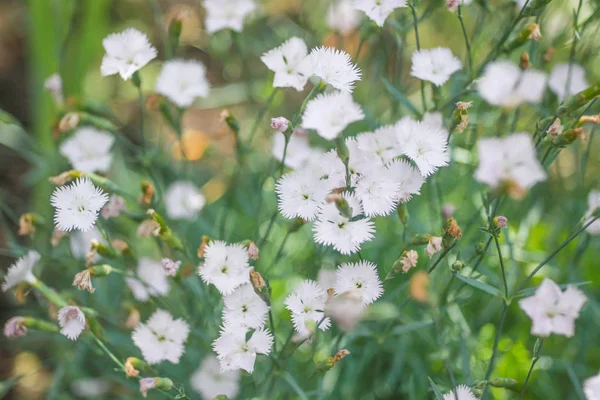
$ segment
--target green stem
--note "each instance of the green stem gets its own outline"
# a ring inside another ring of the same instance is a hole
[[[500,265],[501,269],[504,286],[506,299],[507,297],[508,299],[508,287],[503,258],[497,234],[493,234],[493,239],[495,243],[498,255]]]
[[[519,400],[523,398],[524,394],[534,367],[539,359],[539,353],[541,350],[544,340],[539,338],[536,342],[536,344],[532,361],[525,380],[521,391],[519,396]]]
[[[458,18],[460,23],[464,38],[467,52],[467,56],[468,60],[469,69],[468,71],[470,77],[473,72],[473,69],[471,52],[471,48],[466,30],[463,19],[462,14],[462,7],[460,4],[458,7]]]
[[[414,27],[417,50],[418,52],[420,49],[420,41],[418,29],[418,17],[417,17],[415,0],[413,0],[413,3],[408,5],[411,9],[412,14],[413,18],[413,25]],[[423,112],[427,112],[427,107],[425,98],[424,81],[420,79],[420,86],[421,96],[422,102]]]
[[[38,279],[30,285],[41,293],[46,299],[57,307],[62,308],[68,305],[66,301],[63,299],[51,289],[42,281]]]
[[[493,351],[491,356],[486,374],[484,380],[486,381],[481,399],[483,400],[487,392],[488,386],[488,382],[493,372],[498,351],[498,347],[504,323],[505,319],[508,309],[508,305],[504,302],[500,322],[498,326],[493,346]]]
[[[274,87],[265,104],[261,109],[258,114],[253,125],[249,135],[248,143],[248,147],[250,147],[260,124],[260,122],[270,107],[277,93],[278,89]]]

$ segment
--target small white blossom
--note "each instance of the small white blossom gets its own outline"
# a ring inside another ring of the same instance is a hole
[[[454,55],[450,49],[441,47],[417,50],[412,55],[412,64],[411,75],[419,79],[431,82],[437,86],[441,86],[448,81],[451,75],[462,68],[461,61]]]
[[[27,254],[21,257],[14,263],[10,266],[4,278],[4,282],[2,284],[2,291],[6,292],[6,291],[22,282],[34,283],[37,279],[33,274],[33,269],[34,267],[41,257],[39,253],[31,249]]]
[[[383,293],[383,288],[382,283],[378,276],[377,267],[374,263],[365,260],[355,263],[344,263],[339,266],[336,271],[336,280],[334,289],[337,296],[352,290],[357,290],[361,297],[363,306],[369,305],[379,298]]]
[[[495,189],[504,184],[514,184],[523,189],[528,189],[536,183],[546,179],[546,174],[537,159],[535,148],[530,135],[526,133],[516,133],[503,138],[490,138],[480,139],[477,144],[480,163],[475,173],[475,179]]]
[[[308,57],[308,50],[304,41],[300,38],[296,37],[292,37],[279,46],[265,53],[261,56],[261,60],[269,69],[275,73],[273,87],[292,87],[299,91],[302,91],[312,71],[312,65],[311,61]]]
[[[56,208],[54,219],[56,228],[61,231],[70,231],[74,229],[78,229],[84,232],[91,230],[94,226],[101,209],[108,200],[108,195],[103,192],[100,188],[96,188],[88,178],[80,178],[71,184],[59,187],[55,189],[51,197],[51,204]]]
[[[312,50],[309,57],[312,63],[312,74],[318,77],[327,84],[341,91],[350,93],[353,91],[355,82],[361,79],[361,74],[360,69],[353,63],[349,54],[342,50],[338,50],[330,47],[319,47]]]
[[[193,183],[185,181],[176,181],[169,186],[165,195],[165,203],[167,211],[167,216],[172,219],[192,219],[196,217],[198,213],[204,206],[206,202],[205,198],[198,188]]]
[[[194,60],[171,60],[164,63],[161,71],[156,81],[156,92],[166,97],[172,102],[180,107],[190,107],[197,97],[207,97],[209,92],[209,84],[206,75],[206,67],[201,63]]]
[[[180,267],[182,262],[180,261],[175,261],[169,258],[162,258],[161,262],[165,275],[170,276],[175,276]]]
[[[532,320],[531,334],[541,337],[546,337],[553,333],[569,337],[574,336],[575,325],[575,321],[578,317],[581,309],[587,300],[586,296],[580,290],[573,286],[570,286],[563,292],[557,284],[550,279],[545,278],[533,296],[520,300],[519,305]]]
[[[477,88],[481,97],[491,105],[499,106],[509,108],[513,108],[525,103],[532,103],[536,104],[541,102],[546,85],[546,75],[542,72],[532,69],[523,71],[515,64],[507,60],[501,60],[490,63],[486,67],[483,75],[477,82]]]
[[[249,282],[249,272],[252,268],[249,264],[248,252],[244,246],[237,244],[228,244],[222,241],[212,241],[206,247],[204,257],[204,263],[198,268],[198,272],[205,283],[214,285],[218,289],[220,293],[226,295],[232,293],[238,286]]]
[[[413,195],[417,195],[420,194],[420,190],[424,182],[424,179],[419,170],[410,165],[410,163],[404,160],[395,160],[386,166],[388,171],[388,175],[392,177],[398,185],[397,198],[398,201],[403,203],[409,201]]]
[[[361,176],[356,183],[354,193],[361,202],[365,215],[369,217],[389,215],[395,208],[398,202],[400,187],[399,183],[388,169],[382,166],[372,166],[369,171]]]
[[[269,310],[269,306],[256,294],[251,284],[244,284],[235,289],[233,292],[224,297],[223,319],[227,326],[248,328],[253,329],[258,329],[263,327],[265,322],[266,316]]]
[[[71,340],[76,340],[84,330],[86,325],[86,319],[84,313],[77,306],[65,306],[58,311],[58,321],[61,328],[60,333]]]
[[[373,132],[362,133],[356,136],[357,145],[360,150],[368,154],[372,154],[376,155],[382,165],[387,164],[393,160],[401,153],[396,136],[396,127],[392,125],[388,125],[379,128]]]
[[[378,26],[382,27],[384,24],[388,16],[397,8],[406,7],[406,0],[354,0],[354,8],[361,11],[365,12],[369,18],[373,20]]]
[[[210,34],[225,29],[230,29],[239,32],[243,30],[244,21],[247,16],[256,9],[256,4],[254,0],[204,0],[204,7],[206,10],[206,16],[205,25],[206,29]]]
[[[443,395],[443,400],[478,400],[467,385],[460,385],[455,387],[452,391]]]
[[[272,336],[268,331],[260,329],[254,331],[249,340],[246,340],[247,330],[238,328],[234,329],[223,328],[220,337],[213,342],[213,348],[220,362],[221,372],[243,369],[249,373],[253,372],[257,354],[263,354],[267,355],[270,353],[273,340]]]
[[[588,209],[585,216],[586,220],[584,223],[585,224],[589,223],[590,220],[594,218],[593,214],[596,210],[596,209],[600,208],[600,191],[592,190],[588,196]],[[598,219],[587,227],[586,231],[593,235],[600,235],[600,219]]]
[[[180,359],[184,352],[184,345],[187,340],[190,329],[188,324],[181,318],[176,319],[168,312],[161,309],[157,309],[148,320],[137,327],[132,334],[132,339],[134,343],[141,351],[144,358],[147,363],[153,365],[165,360],[178,365]]]
[[[360,250],[361,244],[372,239],[375,231],[375,226],[373,222],[366,218],[359,218],[363,213],[363,209],[359,201],[354,194],[349,193],[345,193],[341,195],[351,209],[351,216],[346,216],[342,215],[334,203],[325,203],[321,208],[320,214],[313,226],[313,235],[315,242],[325,245],[331,246],[336,250],[343,254],[351,254]]]
[[[363,15],[353,7],[353,0],[336,0],[329,6],[326,17],[326,23],[329,28],[342,34],[346,35],[350,33],[360,26]]]
[[[326,195],[329,193],[330,189],[327,185],[320,181],[319,177],[310,169],[303,169],[294,171],[283,175],[277,182],[275,190],[278,198],[278,208],[283,216],[288,219],[299,218],[309,221],[314,220],[319,212],[320,206],[324,203]]]
[[[84,172],[99,172],[106,173],[110,168],[112,161],[112,155],[111,148],[114,142],[114,136],[107,132],[92,127],[86,126],[77,129],[73,134],[60,145],[60,154],[67,158],[74,169]]]
[[[164,296],[168,294],[169,290],[169,283],[166,275],[164,271],[162,262],[143,257],[138,262],[136,278],[128,277],[125,280],[137,300],[145,302],[152,296]]]
[[[586,400],[600,400],[600,374],[599,374],[585,380],[583,384],[583,388],[585,396],[586,396]]]
[[[360,106],[354,102],[351,95],[345,92],[334,93],[322,94],[311,100],[307,105],[302,118],[302,127],[309,129],[314,129],[322,137],[329,140],[334,139],[351,123],[364,119],[364,114]]]
[[[340,329],[346,332],[351,332],[362,319],[366,311],[363,301],[363,295],[361,289],[352,289],[337,295],[332,298],[326,303],[325,314],[333,320]]]
[[[585,71],[583,67],[577,64],[570,64],[562,63],[554,66],[549,76],[548,85],[551,91],[557,96],[559,101],[562,102],[571,96],[585,89],[589,86],[585,76]]]
[[[190,382],[193,389],[200,394],[203,400],[213,400],[219,395],[224,395],[232,399],[236,397],[239,392],[240,371],[238,370],[223,372],[220,371],[220,364],[217,358],[210,354],[203,359],[199,368],[192,374]]]
[[[103,41],[103,46],[106,52],[101,65],[101,74],[104,76],[113,75],[119,73],[123,80],[128,80],[137,71],[143,67],[157,56],[157,51],[150,43],[147,36],[143,33],[133,28],[129,28],[121,32],[108,35]]]
[[[424,178],[436,172],[438,168],[448,165],[450,158],[447,145],[448,132],[444,129],[429,123],[411,120],[402,120],[396,125],[397,133],[397,138],[402,150],[402,153],[411,159],[417,166]]]
[[[305,280],[286,298],[285,303],[286,307],[291,313],[294,326],[297,332],[302,336],[306,337],[310,335],[310,328],[306,323],[313,322],[315,327],[318,325],[319,329],[326,330],[330,327],[330,320],[324,316],[325,303],[327,299],[327,294],[325,290],[314,281],[310,280]]]

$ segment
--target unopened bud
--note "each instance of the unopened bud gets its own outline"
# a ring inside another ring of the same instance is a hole
[[[344,165],[346,165],[349,159],[349,150],[346,144],[346,142],[342,135],[337,137],[336,142],[336,151],[339,158],[343,161]]]
[[[557,111],[557,116],[562,116],[570,113],[578,109],[599,95],[600,95],[600,81],[576,94],[575,94],[561,104]]]
[[[266,285],[266,283],[260,273],[256,271],[252,270],[249,273],[251,283],[255,291],[262,292]]]
[[[63,133],[70,131],[78,127],[81,119],[79,113],[75,112],[67,112],[61,119],[59,123],[59,131]]]
[[[563,131],[561,121],[559,118],[556,118],[549,127],[546,132],[549,135],[554,138],[561,134],[562,134]]]
[[[451,269],[456,272],[461,271],[464,267],[464,263],[458,260],[457,260],[451,265]]]
[[[250,242],[247,247],[247,249],[248,257],[253,260],[258,260],[259,258],[259,249],[255,242]]]
[[[403,225],[407,225],[407,224],[409,220],[409,212],[406,203],[402,202],[398,204],[397,211],[398,216],[400,220]]]
[[[506,227],[508,223],[508,219],[504,216],[495,216],[493,220],[495,227],[499,229]]]
[[[584,141],[586,140],[585,131],[581,128],[573,128],[565,131],[560,135],[552,139],[553,144],[558,147],[563,147],[568,145],[572,143],[577,139]]]
[[[427,245],[430,241],[431,235],[425,234],[416,234],[411,240],[410,244],[414,246],[423,245]]]
[[[529,69],[530,67],[530,58],[529,53],[525,52],[523,52],[520,57],[520,65],[523,70]]]
[[[278,132],[284,133],[283,132],[287,131],[290,123],[290,121],[284,117],[277,117],[271,119],[271,128],[272,128]]]
[[[489,385],[500,388],[507,388],[511,389],[516,387],[519,382],[518,380],[511,378],[494,378],[489,381]]]
[[[139,203],[142,205],[146,206],[150,206],[152,202],[153,197],[155,193],[155,188],[153,184],[149,181],[144,179],[141,183],[141,195],[139,199]]]
[[[333,202],[341,215],[347,218],[352,218],[352,212],[353,212],[351,207],[347,201],[343,196],[336,194],[331,194],[326,197],[326,201],[330,203]]]
[[[204,235],[201,238],[201,243],[197,251],[197,254],[199,258],[204,258],[205,251],[206,247],[212,240],[213,239],[208,236]]]

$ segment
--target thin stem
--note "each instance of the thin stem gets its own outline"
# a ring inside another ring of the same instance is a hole
[[[536,346],[532,360],[532,362],[529,369],[521,391],[519,396],[519,400],[521,400],[523,397],[531,375],[534,367],[539,359],[539,353],[541,350],[544,340],[542,339],[538,339],[539,342],[536,342]]]
[[[468,72],[470,77],[473,72],[473,69],[471,52],[471,48],[466,30],[463,19],[462,14],[462,7],[460,4],[458,7],[458,17],[462,30],[465,42],[467,53],[468,62],[469,68]]]
[[[504,323],[505,319],[508,309],[508,304],[504,303],[499,325],[498,326],[493,346],[493,351],[491,356],[486,374],[484,380],[486,381],[481,399],[483,400],[486,395],[488,387],[488,382],[493,372],[498,351],[498,347]]]
[[[415,37],[417,49],[417,51],[420,51],[420,41],[418,29],[418,17],[417,17],[415,0],[413,2],[410,6],[413,18],[413,24],[415,33]],[[420,86],[421,96],[422,102],[423,112],[427,112],[427,107],[425,98],[424,81],[420,79]]]
[[[252,143],[261,121],[264,116],[270,107],[277,93],[278,89],[274,87],[264,105],[260,110],[255,120],[249,135],[248,142],[248,147],[250,147]]]
[[[446,249],[445,248],[443,252],[440,256],[430,268],[429,267],[428,273],[431,274],[439,264],[447,255],[450,251],[456,244],[456,242]]]
[[[270,306],[268,314],[269,318],[269,322],[272,334],[273,334],[273,351],[276,352],[277,352],[277,341],[275,333],[275,328],[272,311],[271,307]]]
[[[126,371],[124,364],[107,348],[104,344],[94,333],[90,332],[88,333],[93,337],[95,341],[102,350],[112,359],[114,363],[118,365],[120,369],[124,372]]]
[[[508,287],[503,258],[497,234],[493,234],[493,240],[494,240],[498,255],[500,265],[501,269],[504,286],[506,299],[507,297],[508,299]]]

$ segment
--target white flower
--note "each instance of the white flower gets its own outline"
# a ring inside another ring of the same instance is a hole
[[[175,276],[177,273],[182,262],[180,261],[175,261],[169,258],[162,258],[161,262],[165,275],[170,276]]]
[[[313,235],[315,242],[325,245],[333,246],[333,248],[343,254],[351,254],[360,250],[361,244],[372,239],[375,228],[374,223],[368,219],[359,217],[363,212],[360,202],[353,193],[345,193],[341,195],[351,209],[351,216],[346,216],[342,215],[334,203],[326,203],[321,207],[321,211],[316,222],[313,224]]]
[[[74,381],[71,385],[71,390],[76,396],[84,398],[100,398],[104,395],[111,391],[112,387],[112,383],[108,380],[100,378],[81,378]]]
[[[75,231],[69,234],[69,242],[72,255],[77,259],[86,259],[91,249],[93,240],[106,245],[107,243],[99,230],[95,227],[86,232],[79,231]],[[93,260],[94,263],[100,259],[99,255],[95,253]]]
[[[365,260],[355,263],[343,263],[337,268],[336,275],[336,280],[334,289],[337,296],[352,290],[357,290],[360,294],[363,306],[369,305],[379,298],[383,292],[382,282],[379,278],[377,271],[377,267],[375,264]]]
[[[245,17],[256,9],[256,4],[254,0],[204,0],[204,7],[206,10],[206,18],[205,25],[206,29],[210,34],[225,29],[230,29],[239,32],[243,30],[244,21]]]
[[[546,84],[546,75],[542,72],[532,69],[523,71],[515,64],[507,60],[501,60],[490,63],[486,67],[483,75],[477,82],[477,88],[481,97],[491,105],[499,106],[509,108],[513,108],[527,102],[536,104],[541,102]]]
[[[79,178],[71,184],[56,188],[51,197],[51,203],[56,209],[54,220],[57,229],[61,231],[70,231],[74,229],[78,229],[84,232],[91,230],[94,226],[100,210],[108,200],[108,195],[103,192],[100,188],[96,188],[88,178]]]
[[[286,154],[285,162],[285,166],[295,169],[303,167],[312,159],[318,158],[324,153],[320,150],[311,148],[308,141],[308,134],[302,129],[297,129],[290,137]],[[284,135],[279,134],[274,136],[273,141],[272,154],[277,160],[282,161],[285,144],[285,139]]]
[[[212,241],[206,247],[204,257],[204,263],[198,268],[198,272],[205,283],[214,285],[218,289],[220,293],[226,295],[232,293],[238,286],[249,282],[249,272],[252,268],[249,264],[248,252],[244,246],[237,244],[227,244],[222,241]]]
[[[302,127],[309,129],[314,129],[322,137],[329,140],[334,139],[352,122],[359,121],[364,118],[364,114],[360,106],[354,102],[351,95],[345,92],[334,92],[327,94],[321,94],[310,101],[307,105],[302,118]]]
[[[351,290],[337,295],[332,298],[326,303],[325,314],[333,319],[333,320],[341,330],[348,332],[352,331],[361,320],[365,314],[366,310],[363,303],[363,297],[361,289],[351,289]]]
[[[396,136],[396,127],[392,125],[387,125],[379,128],[373,132],[362,133],[356,136],[357,146],[362,152],[373,154],[377,156],[382,165],[386,164],[390,162],[401,153]]]
[[[152,296],[164,296],[168,294],[169,290],[169,283],[166,275],[164,271],[162,262],[143,257],[138,261],[137,272],[137,278],[139,279],[129,277],[125,279],[135,298],[140,301],[147,301]]]
[[[584,224],[587,224],[590,220],[594,218],[593,214],[597,208],[600,208],[600,191],[593,190],[589,193],[588,198],[588,209],[585,216],[586,220]],[[587,231],[588,232],[593,235],[597,235],[600,234],[600,218],[588,226]]]
[[[452,74],[462,68],[461,61],[454,55],[450,49],[441,47],[429,49],[425,49],[414,51],[412,55],[412,63],[411,76],[431,82],[437,86],[440,86],[447,82]]]
[[[397,131],[397,138],[404,154],[414,161],[423,176],[426,177],[436,172],[439,167],[447,166],[449,162],[450,158],[447,146],[448,132],[444,129],[428,123],[411,120],[402,120],[396,125]]]
[[[373,20],[378,26],[382,27],[385,21],[395,8],[406,7],[406,0],[354,0],[354,8],[361,11],[365,12],[369,18]]]
[[[261,329],[255,331],[247,342],[246,339],[247,330],[238,328],[234,329],[223,328],[220,337],[213,342],[213,347],[220,362],[221,372],[243,369],[249,373],[253,372],[257,354],[263,354],[268,355],[271,349],[273,338],[269,332]]]
[[[21,257],[14,263],[10,266],[4,278],[4,282],[2,284],[2,291],[6,292],[6,291],[22,282],[34,283],[36,279],[32,272],[34,267],[41,257],[39,253],[31,249],[27,254]]]
[[[400,186],[388,169],[382,166],[373,166],[368,173],[362,175],[356,184],[354,193],[361,202],[365,215],[369,217],[389,215],[395,208],[398,202]]]
[[[168,312],[161,309],[157,309],[148,320],[137,327],[132,334],[132,339],[134,343],[141,351],[144,358],[148,364],[156,364],[164,360],[177,364],[184,352],[184,345],[187,339],[190,329],[188,324],[181,318],[176,319]]]
[[[108,203],[104,207],[101,212],[102,217],[106,219],[115,218],[121,215],[121,214],[125,209],[125,200],[120,196],[112,194],[114,195],[111,195]]]
[[[161,71],[156,81],[156,92],[167,97],[172,102],[180,107],[189,107],[197,97],[207,97],[209,92],[209,84],[206,75],[206,67],[201,63],[194,60],[171,60],[164,63]]]
[[[519,188],[528,189],[536,183],[546,179],[546,174],[537,159],[534,145],[530,135],[526,133],[516,133],[503,138],[490,138],[480,139],[477,144],[480,163],[475,173],[475,179],[495,189],[504,184],[516,184]]]
[[[444,129],[443,121],[443,117],[441,113],[439,112],[426,112],[423,116],[422,122],[427,125],[431,126],[438,129]]]
[[[275,73],[273,87],[292,87],[299,91],[302,91],[312,71],[311,60],[308,59],[308,50],[304,41],[300,38],[296,37],[292,37],[279,46],[265,53],[261,56],[261,60],[269,69]]]
[[[583,389],[587,400],[600,400],[600,374],[599,374],[585,380],[583,385]]]
[[[363,15],[354,8],[353,4],[353,0],[336,0],[329,6],[326,17],[326,23],[329,28],[338,32],[344,35],[348,34],[355,30],[360,25]]]
[[[219,395],[224,395],[231,399],[235,398],[239,392],[240,371],[238,370],[223,372],[220,371],[220,365],[218,359],[211,354],[203,359],[199,368],[192,374],[190,382],[193,389],[201,395],[202,399],[207,400],[213,400]]]
[[[443,400],[478,400],[467,385],[460,385],[455,387],[452,391],[443,395]]]
[[[305,280],[286,298],[285,302],[286,308],[292,313],[292,320],[295,328],[298,333],[303,336],[310,336],[310,328],[307,323],[312,322],[316,327],[320,322],[319,329],[326,330],[330,327],[330,320],[324,316],[325,303],[328,297],[326,291],[314,281],[310,280]]]
[[[545,278],[533,296],[520,300],[519,305],[532,320],[531,334],[542,337],[546,337],[553,333],[570,337],[574,336],[575,325],[575,321],[578,317],[581,309],[587,300],[586,296],[580,290],[573,286],[570,286],[563,292],[557,284],[548,278]]]
[[[150,43],[147,36],[143,33],[133,28],[129,28],[121,32],[108,35],[103,41],[103,46],[106,52],[101,65],[101,74],[104,76],[113,75],[118,73],[124,80],[128,80],[135,72],[143,67],[157,56],[157,51]]]
[[[345,187],[346,183],[346,172],[344,164],[337,154],[335,148],[326,153],[312,160],[311,159],[310,167],[314,169],[316,172],[330,189]],[[353,159],[352,154],[352,150],[349,146],[350,154],[350,160],[349,165],[352,181],[356,181],[356,176],[354,176],[351,168]],[[346,139],[346,143],[347,145],[350,139]]]
[[[60,333],[68,338],[72,340],[76,340],[83,331],[86,325],[86,319],[84,314],[78,307],[74,306],[65,306],[58,311],[58,321],[61,328]]]
[[[235,289],[233,292],[224,297],[223,319],[228,326],[256,329],[262,328],[265,322],[266,316],[269,310],[269,306],[256,294],[251,284],[244,284]]]
[[[420,189],[424,183],[424,179],[419,170],[410,165],[410,163],[404,160],[395,160],[386,166],[388,171],[388,175],[392,177],[398,185],[397,200],[404,203],[410,200],[412,196],[420,194]]]
[[[577,64],[572,64],[562,63],[554,66],[549,76],[548,85],[552,92],[557,96],[560,103],[569,97],[585,89],[589,86],[587,81],[585,78],[585,71],[583,67]]]
[[[192,219],[196,217],[198,213],[204,206],[206,202],[205,198],[197,187],[190,182],[184,181],[176,181],[169,186],[165,195],[165,203],[168,217],[172,219]]]
[[[278,180],[275,190],[278,198],[278,207],[282,215],[289,220],[298,217],[308,221],[314,220],[319,212],[320,206],[325,202],[325,197],[330,191],[327,185],[320,181],[319,177],[311,169],[304,169],[291,172],[284,175]]]
[[[361,76],[360,69],[353,63],[349,54],[342,50],[338,50],[330,47],[319,47],[312,50],[310,54],[313,70],[313,75],[319,77],[322,81],[338,90],[350,93],[354,90],[354,82],[360,80]]]
[[[110,168],[112,161],[112,155],[111,148],[114,142],[114,136],[107,132],[91,127],[86,126],[77,129],[74,134],[64,141],[60,147],[60,154],[67,158],[74,169],[84,172],[101,172],[106,173]]]

